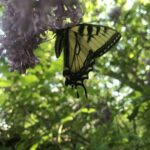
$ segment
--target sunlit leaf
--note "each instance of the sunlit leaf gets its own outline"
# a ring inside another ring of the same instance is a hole
[[[7,80],[0,79],[0,87],[7,88],[5,87],[10,87],[11,86],[11,82]]]

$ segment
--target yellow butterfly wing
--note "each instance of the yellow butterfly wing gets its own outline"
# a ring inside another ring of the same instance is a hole
[[[55,47],[56,53],[60,54],[63,49],[64,53],[64,68],[63,75],[65,76],[66,80],[66,85],[71,85],[76,87],[80,85],[84,87],[85,88],[83,83],[84,79],[88,79],[88,74],[92,69],[93,71],[93,66],[95,62],[95,58],[101,56],[109,50],[110,50],[113,45],[115,45],[120,38],[121,37],[120,33],[113,29],[108,27],[99,25],[84,24],[80,24],[73,27],[68,27],[70,28],[63,29],[57,32],[57,40]],[[61,39],[63,40],[58,40]]]

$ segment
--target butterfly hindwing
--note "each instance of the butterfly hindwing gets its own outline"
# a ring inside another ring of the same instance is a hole
[[[55,45],[55,51],[57,47],[58,54],[56,55],[59,56],[63,48],[64,50],[64,68],[63,75],[65,76],[66,80],[66,85],[70,85],[75,86],[82,85],[83,87],[83,83],[84,79],[88,79],[88,74],[93,68],[93,66],[95,62],[95,58],[101,56],[105,53],[120,39],[121,35],[115,30],[105,26],[86,24],[80,24],[75,26],[60,30],[57,34],[57,39]]]

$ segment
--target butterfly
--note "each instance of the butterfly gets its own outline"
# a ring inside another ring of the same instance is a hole
[[[63,29],[56,30],[55,51],[57,59],[61,54],[63,50],[64,60],[63,76],[65,77],[65,85],[70,85],[73,87],[78,88],[76,87],[81,86],[84,88],[86,96],[87,96],[87,92],[83,82],[84,82],[85,79],[88,79],[88,73],[93,70],[93,66],[96,58],[101,56],[111,49],[113,45],[115,45],[119,40],[121,36],[121,34],[115,30],[109,27],[100,25],[86,24],[78,24],[72,27],[68,27]],[[78,91],[77,93],[77,97],[79,97]]]

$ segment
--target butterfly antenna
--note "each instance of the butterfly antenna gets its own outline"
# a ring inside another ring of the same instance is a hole
[[[79,93],[77,87],[77,85],[73,86],[72,84],[72,88],[74,88],[75,87],[77,98],[81,97],[79,95]]]
[[[88,98],[88,96],[86,88],[84,85],[84,83],[82,86],[84,90],[86,98]]]
[[[77,98],[81,97],[79,95],[78,89],[76,93],[77,94]]]

